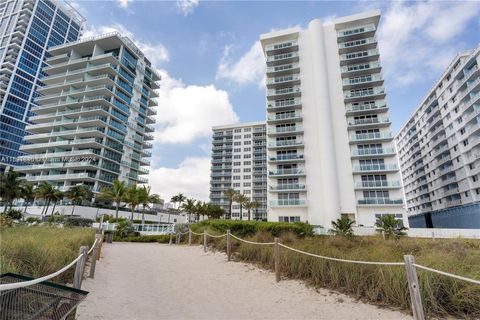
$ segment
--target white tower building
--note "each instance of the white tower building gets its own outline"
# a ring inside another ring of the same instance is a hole
[[[391,214],[402,220],[404,212],[401,186],[383,79],[376,34],[380,16],[378,10],[336,19],[330,24],[324,26],[320,20],[313,20],[305,30],[294,28],[264,34],[260,36],[267,63],[267,135],[268,199],[269,203],[268,216],[269,221],[307,221],[312,224],[330,227],[332,221],[344,214],[355,220],[358,225],[373,226],[380,215]]]

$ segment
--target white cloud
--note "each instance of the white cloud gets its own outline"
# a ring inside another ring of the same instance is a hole
[[[232,61],[230,56],[233,49],[231,45],[224,48],[224,52],[217,69],[216,78],[218,80],[224,79],[239,85],[243,85],[249,83],[260,83],[263,87],[265,72],[265,60],[261,45],[259,41],[256,41],[248,51],[237,61]]]
[[[206,157],[187,157],[181,162],[177,168],[162,167],[150,170],[149,183],[151,185],[154,192],[160,194],[160,196],[168,202],[172,196],[180,192],[185,194],[188,197],[192,197],[199,200],[208,201],[209,194],[210,172],[210,158]]]
[[[158,100],[159,103],[155,136],[155,141],[162,143],[190,143],[199,138],[208,137],[211,133],[211,127],[217,125],[228,124],[238,122],[238,117],[234,111],[227,92],[216,88],[212,85],[203,86],[191,85],[186,85],[180,80],[172,78],[164,70],[158,70],[162,76],[161,87]]]
[[[120,7],[125,9],[128,8],[129,4],[130,3],[134,1],[132,0],[116,0],[117,5]]]
[[[176,3],[178,10],[185,16],[189,15],[189,14],[193,13],[194,9],[198,6],[199,2],[199,0],[177,0]]]
[[[480,2],[419,2],[411,3],[401,1],[393,2],[383,15],[382,22],[378,32],[379,44],[386,75],[392,79],[392,85],[400,87],[409,85],[420,79],[426,79],[426,75],[443,71],[457,52],[458,44],[457,35],[463,32],[468,23],[479,14],[480,8]]]
[[[116,31],[120,33],[121,35],[126,36],[136,44],[142,51],[145,55],[154,65],[158,65],[169,60],[169,56],[168,51],[161,43],[155,44],[148,42],[141,41],[130,31],[124,26],[121,24],[117,23],[112,25],[106,25],[98,26],[92,25],[86,28],[83,33],[83,38],[109,33]]]

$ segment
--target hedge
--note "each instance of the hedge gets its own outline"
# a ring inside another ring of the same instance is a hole
[[[141,235],[137,236],[121,237],[114,235],[113,240],[115,242],[138,242],[147,243],[152,242],[165,243],[169,243],[170,239],[170,235]],[[175,241],[175,236],[173,236],[173,241]]]
[[[226,233],[228,228],[235,235],[243,237],[253,235],[258,232],[265,232],[269,233],[273,236],[277,237],[284,233],[291,232],[301,237],[313,235],[313,226],[306,223],[299,222],[295,223],[275,222],[242,221],[238,220],[205,220],[198,223],[191,225],[191,229],[196,232],[202,232],[206,229],[209,230],[209,229],[219,233]]]

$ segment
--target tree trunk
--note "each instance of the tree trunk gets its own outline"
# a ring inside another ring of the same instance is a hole
[[[72,208],[71,215],[73,215],[75,210],[75,203],[74,203]]]
[[[116,211],[115,218],[118,219],[119,205],[118,201],[116,204]]]
[[[248,213],[248,221],[252,220],[251,219],[251,211],[249,208]]]
[[[8,208],[8,201],[6,201],[5,204],[3,213],[6,213]]]
[[[132,207],[131,211],[131,215],[130,219],[133,223],[134,213],[134,207]]]
[[[26,213],[27,208],[29,204],[27,201],[24,209],[24,213]]]
[[[46,203],[45,201],[43,208],[42,209],[41,216],[43,216],[45,208],[46,208]]]
[[[145,211],[145,207],[143,207],[142,216],[142,231],[144,226],[145,221],[144,217]]]
[[[51,214],[52,216],[54,213],[54,212],[57,202],[54,202],[54,205],[52,209]]]
[[[229,204],[229,214],[228,219],[231,219],[232,217],[232,201],[230,201]]]
[[[45,215],[47,215],[49,206],[50,204],[50,200],[48,200],[46,204],[45,213]]]
[[[243,220],[242,205],[240,205],[240,220]]]

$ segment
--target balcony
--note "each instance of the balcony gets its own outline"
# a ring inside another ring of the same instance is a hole
[[[364,149],[352,150],[352,157],[368,157],[387,156],[394,156],[395,154],[395,149],[393,148],[372,148],[368,149]]]
[[[274,157],[270,157],[269,160],[269,162],[299,162],[304,161],[304,157],[303,154],[287,154],[283,155],[278,155]]]
[[[83,168],[87,167],[95,169],[97,168],[97,164],[91,163],[87,161],[68,161],[66,162],[59,162],[45,163],[36,165],[32,165],[22,166],[20,170],[23,172],[38,171],[51,169],[55,169],[58,170],[59,168],[62,169]]]
[[[360,181],[356,182],[355,187],[357,189],[396,189],[401,188],[401,186],[400,181],[384,180],[379,180],[375,181]]]
[[[274,99],[286,98],[300,96],[301,94],[301,87],[296,85],[296,86],[272,89],[268,89],[266,93],[267,98]]]
[[[353,90],[349,92],[344,92],[344,97],[346,102],[358,101],[366,98],[383,99],[386,97],[386,92],[384,88],[382,87],[375,87],[373,88]]]
[[[303,169],[295,168],[292,169],[281,169],[274,171],[269,171],[269,175],[272,176],[304,176],[305,174],[305,173]]]
[[[293,112],[289,113],[285,113],[277,114],[273,116],[269,116],[268,118],[268,122],[283,122],[293,120],[301,120],[302,118],[302,114],[300,113],[296,113]]]
[[[353,167],[353,172],[356,173],[381,172],[397,172],[399,167],[395,164],[370,164],[368,165],[364,164],[362,165],[357,165]]]
[[[380,72],[381,68],[381,66],[380,62],[368,62],[370,63],[365,63],[357,64],[342,66],[341,68],[342,76],[348,76],[348,77],[364,75],[369,74],[376,73]]]
[[[399,206],[403,205],[403,200],[401,199],[378,198],[377,198],[367,198],[363,199],[359,199],[357,203],[361,206],[367,206],[386,205],[392,205]]]
[[[368,37],[370,38],[365,38],[343,42],[338,43],[339,51],[341,53],[345,53],[354,51],[358,51],[360,49],[372,49],[376,48],[377,44],[377,41],[375,37]]]
[[[380,54],[378,49],[369,49],[371,50],[360,51],[343,54],[340,55],[340,63],[342,66],[351,62],[357,63],[366,62],[372,62],[379,59],[379,54]]]
[[[271,200],[268,204],[272,207],[284,207],[288,206],[295,207],[302,207],[306,206],[306,200],[300,199],[280,199],[276,200]]]
[[[281,141],[278,141],[269,143],[269,149],[277,149],[286,148],[299,147],[304,145],[303,141],[295,140],[285,140]]]
[[[379,112],[385,112],[389,109],[388,108],[386,104],[366,104],[362,105],[348,105],[346,109],[346,115],[361,114],[369,114]]]
[[[86,173],[66,174],[42,175],[36,176],[27,176],[26,179],[28,181],[46,181],[65,180],[90,180],[94,181],[95,179],[95,175],[94,173],[90,173],[84,172]]]
[[[391,123],[388,117],[368,117],[370,118],[355,119],[349,120],[348,125],[349,129],[355,128],[368,127],[380,127],[389,126]]]
[[[267,45],[265,47],[265,52],[268,54],[277,54],[279,53],[298,50],[298,41],[296,40],[289,40],[291,41],[286,41],[278,43]]]
[[[299,60],[299,56],[298,52],[287,52],[289,53],[285,53],[277,54],[272,56],[268,56],[266,60],[268,66],[272,66],[278,64],[286,64],[292,62],[298,62]]]
[[[364,26],[346,29],[337,32],[337,38],[340,40],[346,41],[360,37],[365,37],[372,36],[375,34],[376,28],[374,24],[369,24]]]
[[[290,191],[301,191],[305,190],[305,185],[301,184],[281,184],[274,186],[270,186],[270,191],[280,192],[283,191],[287,190]]]
[[[384,80],[382,75],[380,74],[373,74],[371,75],[367,75],[348,78],[346,78],[342,80],[344,90],[345,89],[349,89],[368,84],[371,85],[382,85]]]
[[[269,67],[267,67],[266,72],[268,77],[274,76],[278,76],[284,74],[288,74],[297,73],[301,70],[300,69],[299,63],[288,63],[290,64],[285,64]]]
[[[296,126],[287,126],[283,127],[269,128],[268,133],[268,135],[279,135],[303,133],[303,126],[299,125],[294,125]]]
[[[355,134],[351,136],[350,137],[350,143],[355,142],[377,141],[389,141],[393,140],[393,136],[391,132],[374,132],[376,133],[371,133]]]
[[[301,100],[300,98],[293,98],[289,99],[281,100],[277,101],[273,102],[273,101],[267,103],[267,110],[269,111],[273,111],[285,109],[298,109],[302,107]]]
[[[300,78],[299,74],[292,74],[290,75],[286,75],[280,76],[273,78],[267,78],[266,82],[267,88],[275,88],[280,86],[289,85],[293,85],[300,84]]]

